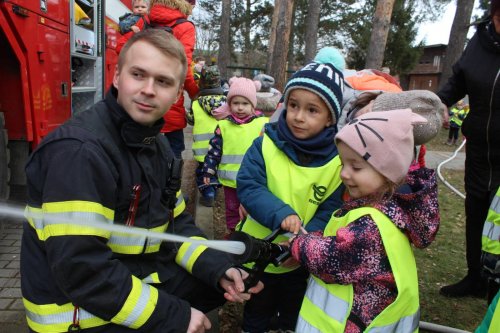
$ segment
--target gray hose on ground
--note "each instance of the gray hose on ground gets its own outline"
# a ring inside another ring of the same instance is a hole
[[[457,148],[453,155],[439,164],[437,168],[437,172],[438,176],[443,183],[449,188],[463,199],[465,199],[465,195],[463,194],[454,187],[448,182],[445,180],[441,173],[441,167],[445,164],[454,159],[465,144],[466,140],[467,139],[464,139],[460,146]]]
[[[420,329],[422,329],[433,332],[444,333],[471,333],[471,332],[458,329],[446,326],[420,321],[419,326]]]

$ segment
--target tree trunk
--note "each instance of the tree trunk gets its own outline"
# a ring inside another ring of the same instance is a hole
[[[295,67],[295,58],[296,56],[294,46],[297,31],[295,25],[297,11],[296,13],[297,3],[298,2],[294,1],[292,12],[291,24],[290,29],[290,35],[288,43],[289,44],[288,48],[287,61],[287,66],[285,69],[285,82],[288,81],[289,75],[288,70],[291,66]]]
[[[219,43],[218,64],[221,78],[228,79],[229,75],[227,66],[230,64],[231,53],[230,52],[230,28],[231,6],[231,0],[222,0],[222,9],[220,31],[219,39]]]
[[[474,5],[474,0],[457,0],[456,12],[455,15],[450,33],[449,40],[443,63],[442,72],[440,79],[439,86],[441,88],[445,85],[452,73],[452,66],[460,57],[464,49],[465,44],[470,24],[470,21]]]
[[[278,17],[278,21],[276,26],[275,41],[272,55],[270,59],[271,66],[269,68],[269,74],[275,78],[275,88],[282,91],[285,85],[286,79],[287,57],[288,53],[290,36],[292,16],[294,0],[279,0]],[[276,0],[275,7],[277,2]]]
[[[280,4],[283,0],[275,0],[275,3],[272,18],[271,24],[271,28],[268,45],[268,52],[266,66],[266,73],[270,73],[273,64],[274,54],[274,50],[276,38],[276,30],[279,18],[279,14]]]
[[[244,64],[245,68],[250,66],[251,48],[251,39],[250,35],[251,27],[250,28],[251,22],[251,2],[250,0],[246,0],[245,16],[244,17],[243,32],[242,30],[244,41],[244,48],[243,52]],[[249,73],[245,73],[247,74],[243,76],[245,76],[249,77]],[[247,72],[251,72],[250,70],[246,70]]]
[[[308,4],[308,11],[306,19],[305,44],[305,63],[309,63],[313,59],[316,54],[317,50],[318,26],[320,19],[321,0],[310,0]]]
[[[383,64],[385,48],[389,31],[392,12],[395,0],[377,0],[377,4],[373,21],[373,26],[365,64],[365,68],[374,69],[381,69]]]

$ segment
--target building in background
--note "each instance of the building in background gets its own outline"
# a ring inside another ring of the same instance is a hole
[[[423,55],[420,59],[418,64],[407,76],[406,81],[408,86],[402,87],[406,90],[413,90],[417,89],[422,90],[429,90],[436,93],[438,91],[443,64],[447,46],[446,44],[436,44],[424,47]]]

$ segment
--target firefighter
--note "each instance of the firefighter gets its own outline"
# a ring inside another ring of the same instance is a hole
[[[180,96],[187,66],[183,46],[170,34],[159,29],[149,29],[134,35],[121,52],[112,87],[104,99],[86,111],[78,114],[48,135],[27,162],[28,198],[22,243],[21,284],[29,328],[33,332],[63,332],[80,330],[86,332],[203,332],[212,326],[204,313],[222,304],[224,299],[241,302],[250,298],[250,293],[261,291],[262,282],[245,294],[243,280],[249,274],[237,268],[221,253],[193,243],[162,243],[136,235],[110,232],[89,226],[71,225],[71,219],[133,226],[155,232],[168,232],[196,239],[205,238],[186,211],[180,190],[180,168],[165,137],[159,134],[164,123],[163,115]]]

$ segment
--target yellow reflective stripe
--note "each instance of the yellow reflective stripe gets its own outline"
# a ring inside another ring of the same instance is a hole
[[[482,235],[488,238],[493,241],[500,241],[500,225],[496,225],[495,223],[489,221],[485,221],[483,228],[483,230]]]
[[[223,155],[222,154],[220,163],[229,164],[241,164],[241,163],[243,159],[244,155],[238,154],[240,155]]]
[[[333,319],[341,323],[345,322],[349,313],[349,302],[346,301],[330,293],[328,289],[323,287],[322,285],[317,282],[315,277],[311,277],[309,281],[305,296],[305,299],[307,299],[320,309],[322,309],[328,317]]]
[[[147,284],[142,282],[136,277],[132,275],[132,288],[122,308],[118,314],[111,319],[112,322],[132,328],[137,329],[139,328],[149,319],[155,308],[158,300],[158,291],[156,288],[152,287]]]
[[[214,136],[213,132],[208,132],[210,133],[194,134],[193,135],[193,139],[195,142],[200,141],[205,141],[209,140]]]
[[[88,235],[109,238],[110,232],[93,227],[82,225],[76,225],[71,223],[72,220],[97,222],[113,224],[114,211],[107,208],[97,203],[81,201],[69,201],[65,202],[46,203],[40,208],[27,206],[25,210],[25,215],[29,223],[36,231],[39,239],[43,241],[52,236],[81,235]]]
[[[180,189],[176,194],[177,201],[176,202],[175,207],[173,212],[174,218],[181,214],[185,209],[186,207],[186,205],[183,194],[182,193]]]
[[[226,186],[236,188],[236,183],[237,175],[239,170],[234,171],[228,170],[223,170],[219,169],[217,172],[218,177],[220,182]]]
[[[375,326],[368,331],[371,333],[411,333],[416,332],[419,326],[420,312],[420,307],[417,312],[413,314],[406,316],[402,317],[395,322],[387,325],[381,326]]]
[[[151,253],[158,252],[162,241],[157,239],[147,239],[146,237],[129,234],[121,233],[112,233],[107,244],[111,248],[114,253],[127,254],[132,254]],[[154,228],[137,228],[139,229],[148,231],[153,232],[164,233],[168,226],[168,223]]]
[[[491,204],[489,209],[498,214],[500,214],[500,197],[497,192],[497,194],[494,197]]]
[[[322,333],[322,331],[315,327],[304,319],[301,315],[299,315],[296,326],[295,331],[296,332],[318,333]]]
[[[161,283],[159,276],[160,275],[156,272],[155,272],[146,277],[142,279],[142,282],[150,284],[155,283]]]
[[[73,323],[74,304],[68,303],[63,305],[49,304],[38,305],[31,302],[25,298],[23,298],[28,326],[33,330],[37,332],[45,332],[49,333],[56,332],[67,332],[69,325]],[[110,323],[93,315],[80,307],[79,312],[79,318],[80,328],[85,329],[105,325]]]
[[[198,258],[207,248],[206,246],[202,245],[195,245],[188,242],[184,242],[179,249],[175,259],[176,263],[185,269],[190,273],[192,273],[192,269],[194,264]],[[191,239],[204,240],[206,238],[201,237],[190,237]]]

